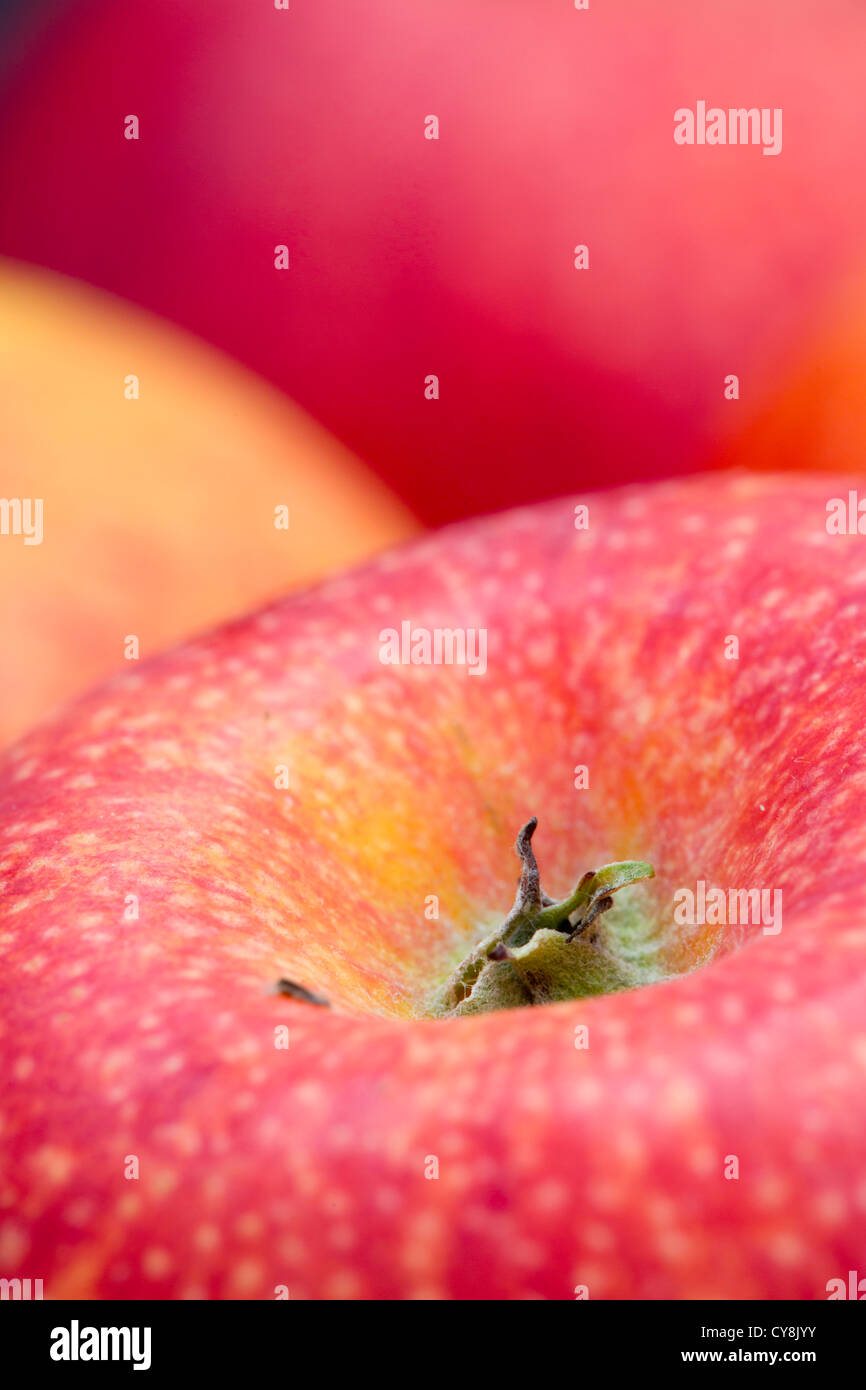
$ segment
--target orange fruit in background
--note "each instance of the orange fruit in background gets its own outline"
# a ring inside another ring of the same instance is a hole
[[[27,544],[15,530],[15,508],[0,513],[0,648],[3,658],[0,741],[7,742],[54,706],[124,662],[124,638],[137,635],[142,656],[269,598],[360,560],[418,530],[408,512],[353,456],[279,393],[210,347],[115,298],[55,274],[0,259],[0,416],[4,430],[0,498],[43,500],[42,544]],[[277,529],[275,508],[288,507],[289,529]],[[140,398],[126,399],[128,377],[138,377]]]

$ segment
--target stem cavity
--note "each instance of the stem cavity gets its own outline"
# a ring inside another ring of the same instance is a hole
[[[534,817],[521,828],[515,846],[522,866],[514,905],[501,926],[484,938],[455,970],[439,994],[433,1011],[439,1018],[572,999],[629,987],[634,983],[625,964],[610,947],[609,935],[597,921],[613,907],[613,896],[619,889],[654,876],[652,865],[639,861],[620,862],[586,872],[568,897],[557,903],[541,891],[539,871],[532,844],[538,818]]]

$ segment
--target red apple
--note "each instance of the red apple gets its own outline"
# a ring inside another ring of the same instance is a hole
[[[745,412],[743,428],[713,460],[720,465],[775,471],[793,468],[823,469],[835,473],[845,464],[863,470],[863,441],[866,430],[866,403],[862,386],[866,375],[866,263],[861,263],[846,280],[839,293],[826,303],[803,339],[794,339],[781,386],[771,399]]]
[[[826,1298],[828,1282],[862,1266],[866,1225],[866,925],[864,695],[866,560],[862,537],[828,534],[826,502],[851,481],[825,476],[712,476],[597,495],[586,516],[565,500],[449,529],[128,671],[27,736],[1,762],[3,1102],[0,1275],[44,1278],[46,1296],[321,1298],[748,1298]],[[628,886],[591,931],[577,936],[585,988],[608,991],[559,1003],[435,1017],[451,972],[508,913],[517,873],[513,836],[533,814],[543,889],[557,898],[607,860],[649,860],[656,878]],[[699,886],[783,893],[784,920],[719,927],[677,923],[676,894]],[[421,652],[424,633],[461,630],[481,664],[394,664],[406,622]]]
[[[744,411],[777,385],[786,347],[862,245],[866,206],[861,89],[866,10],[854,0],[728,0],[723,9],[708,0],[608,0],[579,12],[572,4],[318,0],[277,11],[271,0],[136,0],[90,0],[42,29],[10,73],[0,104],[0,249],[93,281],[193,328],[279,384],[373,466],[428,523],[584,487],[690,469],[711,444],[736,432]],[[782,151],[674,144],[674,112],[700,101],[783,112]],[[740,376],[740,402],[723,398],[726,375]],[[274,270],[276,245],[289,247],[290,269]],[[576,245],[589,247],[589,270],[574,269]],[[439,376],[439,400],[424,399],[427,376]],[[140,121],[138,141],[124,138],[129,113]],[[439,140],[425,139],[429,114],[439,117]]]

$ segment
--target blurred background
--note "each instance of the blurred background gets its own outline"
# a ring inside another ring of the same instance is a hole
[[[121,662],[125,635],[138,634],[143,654],[430,526],[549,496],[716,467],[861,469],[866,320],[866,184],[863,180],[865,8],[860,0],[727,0],[606,0],[579,11],[570,0],[290,0],[135,0],[8,0],[0,6],[0,388],[3,498],[44,498],[43,543],[0,535],[4,663],[0,742]],[[675,145],[673,113],[697,104],[783,109],[783,149]],[[288,507],[289,529],[274,526],[277,507]],[[725,398],[729,375],[738,376],[739,398]]]

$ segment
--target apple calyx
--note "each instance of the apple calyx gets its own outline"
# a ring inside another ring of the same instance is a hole
[[[558,902],[543,893],[531,839],[538,824],[535,816],[522,827],[515,844],[522,868],[514,905],[503,923],[474,948],[449,978],[436,1001],[433,1013],[441,1018],[514,1007],[549,1003],[622,989],[636,983],[596,922],[613,906],[613,894],[629,884],[655,877],[652,865],[641,861],[620,862],[586,872],[568,897]]]

